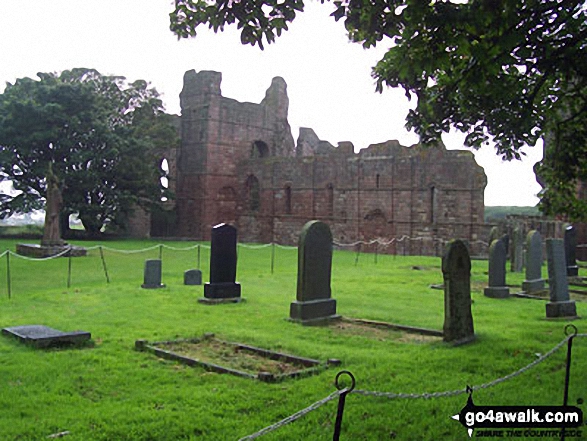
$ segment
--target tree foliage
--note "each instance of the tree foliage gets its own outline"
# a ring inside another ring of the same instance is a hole
[[[0,195],[0,216],[4,217],[16,213],[23,213],[43,207],[46,188],[46,175],[50,163],[62,184],[63,204],[62,218],[68,219],[70,214],[77,213],[86,230],[95,234],[106,224],[120,224],[137,205],[147,208],[161,200],[162,193],[155,153],[175,142],[177,135],[166,118],[156,90],[149,88],[147,82],[139,80],[128,85],[123,77],[104,76],[95,70],[78,68],[58,74],[52,73],[38,73],[39,81],[24,77],[7,86],[0,98],[0,181],[11,181],[16,193]]]
[[[331,2],[334,20],[343,20],[350,39],[368,48],[381,43],[391,47],[373,69],[378,91],[386,86],[403,87],[408,98],[417,97],[417,107],[409,112],[406,126],[417,133],[424,144],[434,143],[453,127],[467,134],[466,145],[476,148],[493,141],[499,154],[506,159],[520,159],[522,146],[533,145],[541,138],[546,140],[545,158],[536,170],[544,187],[541,197],[541,208],[549,214],[565,214],[572,219],[587,219],[587,202],[576,198],[578,181],[587,179],[587,101],[586,12],[583,0],[478,0],[460,1],[438,0],[340,0]],[[196,27],[205,23],[216,32],[226,25],[234,23],[241,29],[241,43],[263,46],[263,42],[272,43],[304,7],[303,0],[175,0],[175,9],[171,14],[171,30],[180,37],[196,36]]]

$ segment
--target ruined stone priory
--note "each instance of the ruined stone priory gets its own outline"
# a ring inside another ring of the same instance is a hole
[[[442,145],[427,148],[417,145],[406,147],[393,140],[372,145],[357,152],[350,141],[339,142],[336,147],[318,137],[311,128],[301,128],[295,143],[288,120],[288,99],[286,82],[280,77],[274,78],[260,103],[239,102],[221,95],[222,73],[190,70],[184,74],[183,90],[180,95],[181,113],[179,120],[182,146],[176,151],[169,151],[160,159],[168,162],[170,189],[177,195],[165,212],[153,213],[150,221],[136,217],[130,227],[132,235],[167,236],[209,240],[211,227],[222,222],[236,226],[241,242],[276,243],[295,245],[304,224],[310,220],[320,220],[330,227],[335,242],[344,244],[360,240],[400,238],[406,236],[416,240],[403,241],[379,252],[440,255],[445,242],[455,237],[469,241],[473,255],[487,236],[483,218],[486,175],[470,151],[448,150]]]

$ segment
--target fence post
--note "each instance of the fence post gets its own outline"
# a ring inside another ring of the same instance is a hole
[[[7,256],[7,286],[8,298],[11,299],[11,281],[10,262],[10,251],[7,251],[6,258]]]
[[[201,250],[201,246],[199,243],[197,246],[197,269],[200,269],[200,264]]]
[[[361,250],[361,244],[359,241],[357,248],[357,250],[355,258],[355,266],[357,266]]]
[[[564,390],[563,405],[565,408],[568,403],[568,394],[570,378],[571,359],[572,351],[572,343],[574,338],[578,332],[577,327],[571,324],[567,324],[564,329],[565,335],[569,336],[569,329],[572,333],[568,340],[567,354],[566,363],[566,369]],[[561,440],[564,441],[565,439],[565,429],[563,426],[561,429]]]
[[[340,437],[341,428],[346,396],[348,394],[354,389],[355,385],[355,378],[351,372],[347,371],[340,371],[335,378],[335,384],[336,388],[340,391],[337,414],[335,424],[333,437],[333,441],[339,441]],[[339,383],[339,379],[342,374],[347,374],[351,379],[351,387],[343,389]]]
[[[271,274],[275,273],[274,272],[274,268],[275,252],[275,243],[273,242],[272,241],[271,259]]]
[[[101,258],[102,264],[106,279],[107,283],[110,283],[109,274],[108,276],[107,268],[103,252],[102,246],[99,246],[99,250]]]
[[[68,256],[68,271],[67,286],[68,290],[71,286],[71,277],[72,261],[71,250]]]

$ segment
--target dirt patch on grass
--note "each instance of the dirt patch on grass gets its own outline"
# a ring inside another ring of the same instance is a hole
[[[227,368],[249,373],[254,375],[260,372],[266,372],[276,375],[285,375],[297,372],[306,368],[303,364],[294,362],[277,357],[276,359],[271,359],[248,348],[235,344],[214,339],[205,339],[198,341],[187,341],[169,342],[157,345],[159,348],[202,362],[217,365]]]
[[[392,340],[407,343],[422,343],[435,342],[441,340],[441,338],[436,336],[425,335],[388,328],[380,326],[372,325],[361,323],[356,323],[344,321],[340,321],[330,326],[344,334],[360,336],[376,339],[381,341]]]

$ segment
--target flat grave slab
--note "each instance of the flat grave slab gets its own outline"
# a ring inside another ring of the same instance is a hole
[[[150,343],[144,340],[137,340],[134,345],[137,350],[150,352],[159,357],[180,362],[192,366],[198,366],[210,371],[221,373],[225,373],[266,382],[275,382],[290,378],[295,378],[310,375],[324,369],[330,364],[334,364],[339,360],[330,360],[326,363],[316,360],[282,353],[234,342],[229,342],[218,339],[212,334],[207,334],[200,338],[186,339]]]
[[[15,337],[23,343],[39,348],[44,348],[52,346],[69,345],[78,345],[91,339],[91,333],[84,331],[63,332],[43,325],[27,325],[23,326],[9,327],[2,329],[2,334]]]

